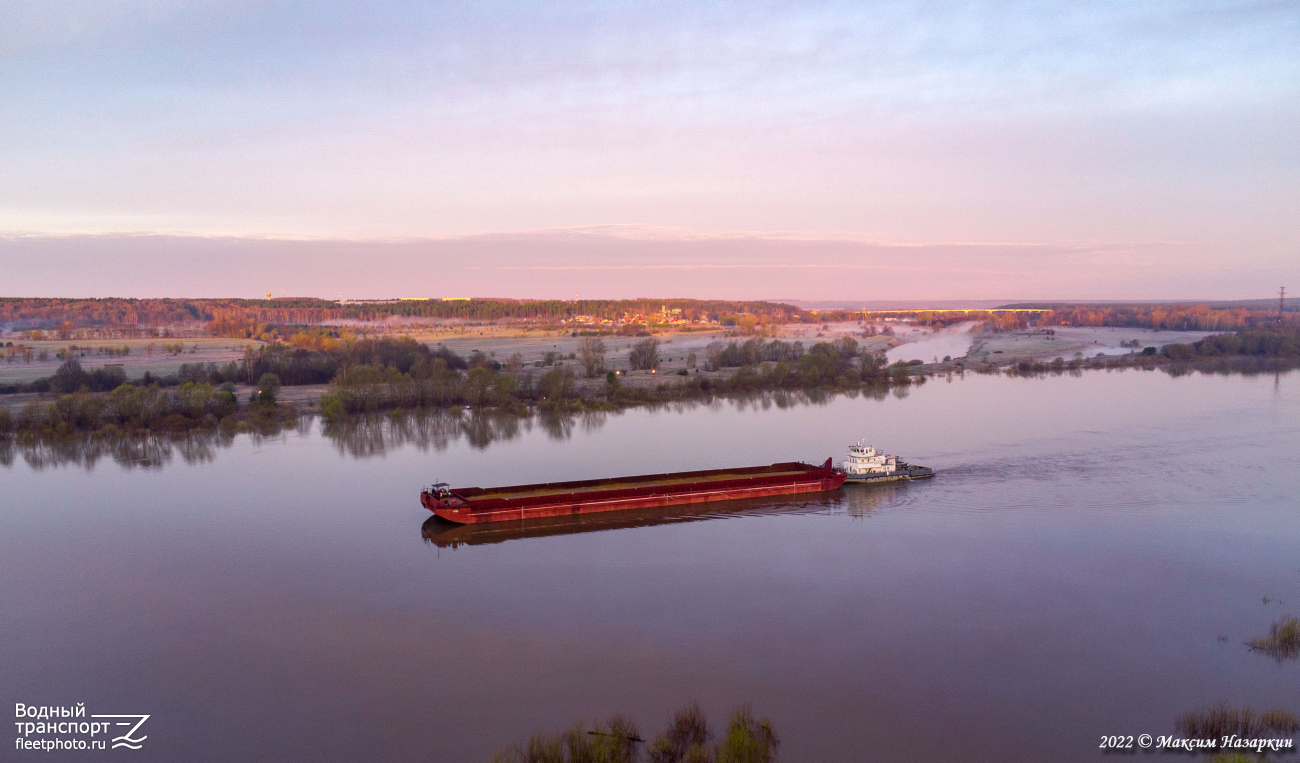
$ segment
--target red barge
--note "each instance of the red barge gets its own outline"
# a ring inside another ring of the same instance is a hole
[[[847,475],[833,468],[830,458],[823,465],[816,466],[798,462],[779,463],[766,466],[673,473],[489,488],[476,487],[453,489],[443,482],[429,487],[421,492],[421,504],[443,519],[462,524],[551,517],[652,507],[659,507],[834,490],[844,483]]]

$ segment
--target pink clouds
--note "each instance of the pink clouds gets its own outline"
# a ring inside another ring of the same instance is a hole
[[[332,298],[479,296],[560,298],[587,297],[666,297],[871,300],[908,299],[1131,299],[1238,298],[1257,296],[1300,274],[1295,263],[1261,263],[1248,268],[1226,262],[1216,250],[1181,242],[1027,245],[988,243],[889,244],[850,238],[745,234],[697,235],[674,229],[604,228],[385,241],[132,235],[0,237],[0,259],[10,264],[0,288],[4,296],[257,296],[268,292]]]

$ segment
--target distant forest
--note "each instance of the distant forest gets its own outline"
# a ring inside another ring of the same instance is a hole
[[[991,310],[918,310],[896,311],[844,310],[812,311],[777,302],[670,299],[604,300],[521,300],[480,298],[461,300],[410,300],[342,303],[314,298],[255,300],[227,299],[126,299],[0,298],[0,327],[10,331],[40,330],[60,339],[99,337],[166,336],[173,328],[188,336],[203,334],[233,338],[276,339],[295,334],[290,328],[342,322],[376,322],[392,318],[500,322],[553,327],[583,315],[598,321],[655,325],[677,320],[688,322],[713,321],[752,333],[756,325],[899,319],[933,327],[975,321],[994,331],[1057,326],[1105,326],[1178,330],[1232,331],[1278,325],[1277,308],[1264,309],[1266,303],[1038,304],[1011,305]],[[1283,317],[1286,325],[1300,325],[1300,314],[1292,304]]]
[[[212,335],[254,339],[274,326],[304,326],[346,321],[371,322],[394,318],[440,319],[485,322],[525,322],[551,324],[585,315],[597,320],[622,321],[637,315],[652,320],[666,311],[685,321],[713,320],[733,324],[740,315],[752,315],[765,325],[804,321],[808,313],[793,305],[758,301],[663,299],[611,300],[521,300],[481,298],[462,300],[410,300],[342,303],[318,299],[128,299],[0,298],[0,325],[10,330],[38,329],[47,330],[105,329],[95,333],[106,336],[132,336],[144,328],[200,326]]]
[[[1278,323],[1277,303],[1262,302],[1246,305],[1239,303],[1223,303],[1079,305],[1046,305],[1038,325],[1060,325],[1134,327],[1173,330],[1192,330],[1225,331],[1254,328]],[[1300,325],[1300,314],[1295,305],[1287,305],[1284,319],[1290,325]]]
[[[1014,305],[988,310],[825,311],[816,313],[813,318],[820,321],[853,320],[879,321],[890,318],[904,319],[935,328],[967,322],[983,323],[987,330],[999,331],[1060,326],[1117,327],[1169,330],[1231,331],[1279,325],[1277,309],[1253,309],[1239,306],[1200,303],[1172,304],[1150,304],[1078,305],[1057,304],[1049,306]],[[1283,320],[1287,326],[1300,326],[1300,312],[1289,306]]]

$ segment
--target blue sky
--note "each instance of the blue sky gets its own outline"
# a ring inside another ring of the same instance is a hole
[[[364,280],[366,297],[454,292],[511,296],[638,296],[648,287],[663,295],[829,298],[1160,298],[1261,296],[1300,274],[1300,3],[573,3],[99,2],[0,3],[0,260],[3,294],[126,292],[141,296],[212,288],[328,295]],[[198,239],[215,239],[265,265],[229,283],[207,269]],[[179,269],[167,278],[136,268],[161,252]],[[39,253],[74,265],[61,273],[32,259]],[[799,277],[773,280],[772,271],[798,264]],[[861,264],[884,261],[895,269],[873,273]],[[302,273],[303,256],[322,272]]]

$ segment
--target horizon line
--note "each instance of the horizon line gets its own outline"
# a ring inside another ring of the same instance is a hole
[[[682,227],[635,223],[607,223],[600,224],[478,231],[470,233],[391,236],[368,236],[210,232],[187,230],[116,230],[61,232],[0,229],[0,241],[88,239],[167,239],[296,243],[326,243],[387,245],[454,242],[546,236],[574,235],[628,241],[655,242],[718,242],[747,240],[802,243],[839,243],[886,248],[915,249],[936,247],[1096,249],[1106,247],[1137,247],[1205,243],[1194,240],[1170,239],[1072,239],[1029,242],[938,240],[918,243],[885,240],[852,231],[762,230],[738,230],[702,231]]]

